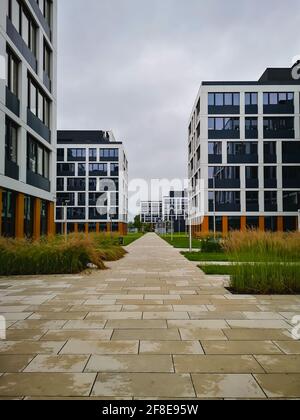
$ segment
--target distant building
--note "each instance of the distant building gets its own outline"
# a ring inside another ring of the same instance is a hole
[[[185,232],[186,228],[186,222],[188,215],[188,200],[187,191],[171,191],[169,195],[163,198],[163,220],[166,224],[172,222],[174,231],[177,232]]]
[[[141,223],[144,223],[154,225],[159,222],[162,221],[163,215],[163,206],[161,201],[142,201],[141,204]]]
[[[195,187],[199,179],[203,179],[205,183],[205,214],[204,221],[194,228],[195,232],[206,232],[214,230],[214,215],[217,230],[225,234],[230,230],[243,230],[247,227],[273,231],[297,230],[298,226],[297,218],[300,207],[300,116],[299,111],[300,95],[300,80],[295,80],[292,76],[293,68],[268,68],[258,81],[208,82],[202,82],[190,119],[188,136],[189,176],[192,186]],[[195,193],[193,197],[194,206],[200,196]]]
[[[184,232],[186,228],[186,221],[188,209],[188,202],[187,193],[184,191],[171,191],[168,196],[163,197],[163,201],[145,201],[141,202],[141,222],[153,225],[153,228],[160,232],[170,231],[172,227],[175,232]]]
[[[122,142],[116,142],[112,133],[103,131],[58,131],[57,170],[57,192],[56,215],[57,233],[63,232],[66,222],[68,232],[107,232],[111,231],[121,234],[127,233],[128,211],[128,163]]]

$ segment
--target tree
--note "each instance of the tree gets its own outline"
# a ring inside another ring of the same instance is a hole
[[[142,227],[141,219],[140,215],[136,215],[138,216],[135,216],[133,226],[134,224],[134,227],[140,231],[141,231]]]

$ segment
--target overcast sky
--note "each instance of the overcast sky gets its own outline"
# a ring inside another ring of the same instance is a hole
[[[59,8],[58,129],[96,129],[113,130],[118,140],[124,141],[129,161],[129,178],[185,178],[187,173],[187,129],[189,117],[201,80],[256,80],[267,66],[291,66],[293,56],[300,55],[300,0],[226,0],[59,0]]]

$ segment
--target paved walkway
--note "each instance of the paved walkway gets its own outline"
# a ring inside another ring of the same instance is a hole
[[[300,398],[300,341],[293,340],[290,334],[292,316],[300,314],[300,296],[276,297],[233,296],[224,288],[221,277],[208,277],[157,236],[149,234],[130,246],[128,255],[121,261],[110,264],[112,269],[83,276],[54,276],[14,279],[0,279],[0,313],[4,314],[8,323],[7,341],[0,341],[0,396],[19,398],[95,398],[99,399],[164,398],[184,399],[203,398]]]

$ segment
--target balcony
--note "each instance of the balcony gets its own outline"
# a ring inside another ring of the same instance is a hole
[[[37,60],[36,58],[32,52],[28,47],[21,36],[15,28],[9,18],[7,16],[7,34],[12,41],[19,50],[26,60],[30,66],[31,66],[35,73],[37,73]]]
[[[16,95],[14,95],[6,86],[6,107],[17,116],[19,117],[20,115],[20,102]]]
[[[19,180],[19,166],[15,163],[7,159],[5,159],[5,176],[9,177],[16,180]]]
[[[35,115],[28,109],[27,110],[27,124],[38,134],[42,137],[48,142],[51,143],[51,132],[47,126]]]
[[[51,30],[37,3],[36,0],[29,0],[29,2],[37,17],[43,28],[49,39],[51,39]]]
[[[240,137],[240,130],[209,130],[208,133],[208,137],[210,140],[219,139],[239,139]]]
[[[50,192],[50,181],[40,175],[27,170],[27,184],[28,184],[39,189],[46,190],[44,191]]]
[[[221,106],[216,106],[209,105],[208,108],[208,114],[211,115],[234,115],[235,114],[239,115],[240,113],[240,106],[227,105]]]

